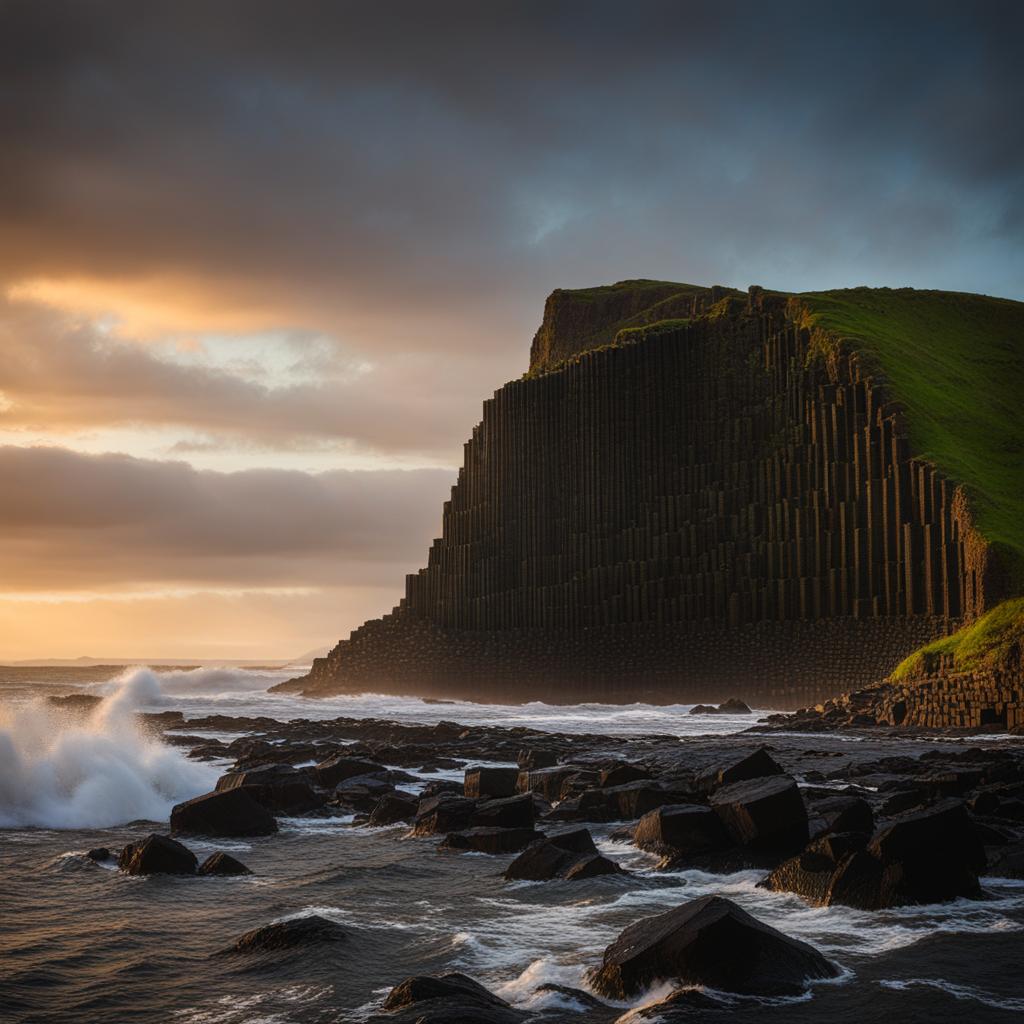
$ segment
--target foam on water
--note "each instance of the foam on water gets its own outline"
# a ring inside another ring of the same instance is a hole
[[[0,827],[108,827],[139,819],[166,821],[174,804],[210,789],[218,773],[215,769],[191,761],[144,730],[134,712],[160,698],[159,684],[144,675],[128,675],[86,716],[62,712],[41,701],[11,706],[0,705]]]

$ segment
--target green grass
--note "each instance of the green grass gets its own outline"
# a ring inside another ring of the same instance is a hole
[[[949,636],[937,640],[915,652],[898,665],[890,677],[897,681],[912,678],[932,670],[941,655],[952,655],[954,671],[971,671],[995,666],[1007,660],[1014,647],[1024,642],[1024,598],[1014,598],[1000,604],[970,625]]]
[[[692,322],[689,318],[670,318],[656,321],[646,325],[621,329],[617,333],[613,343],[617,345],[633,343],[646,336],[684,328]]]
[[[972,294],[932,291],[857,288],[797,295],[806,312],[805,323],[851,341],[853,350],[867,353],[887,380],[892,397],[906,409],[912,452],[927,459],[951,479],[966,486],[981,534],[1004,556],[1017,584],[1024,590],[1024,303]]]

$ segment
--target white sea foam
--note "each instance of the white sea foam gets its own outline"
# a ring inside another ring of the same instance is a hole
[[[941,979],[912,978],[906,979],[883,980],[879,982],[882,987],[902,991],[915,987],[929,987],[943,992],[961,1001],[974,1001],[993,1008],[1020,1012],[1024,1012],[1024,998],[996,996],[967,986],[957,984]]]
[[[218,772],[209,766],[195,763],[142,728],[134,712],[159,698],[159,683],[149,674],[128,673],[86,717],[60,711],[42,702],[0,707],[0,827],[103,828],[139,819],[166,821],[174,804],[211,788]]]

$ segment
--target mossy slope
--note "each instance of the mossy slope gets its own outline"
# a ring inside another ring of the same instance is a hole
[[[916,651],[897,666],[890,678],[897,681],[915,677],[934,670],[943,656],[952,656],[952,668],[954,672],[966,672],[1005,666],[1008,662],[1019,661],[1024,640],[1024,597],[1005,601],[970,625],[949,636],[940,639]]]

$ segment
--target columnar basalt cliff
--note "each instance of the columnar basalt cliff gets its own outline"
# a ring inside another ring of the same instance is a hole
[[[912,650],[976,617],[1004,594],[1006,574],[974,523],[966,491],[913,452],[903,413],[872,360],[807,322],[803,300],[751,288],[748,294],[655,282],[629,282],[603,289],[553,293],[533,345],[530,371],[486,400],[425,567],[407,578],[406,596],[391,614],[364,624],[290,687],[316,694],[368,690],[499,699],[696,701],[736,694],[761,705],[798,706],[881,679]]]

